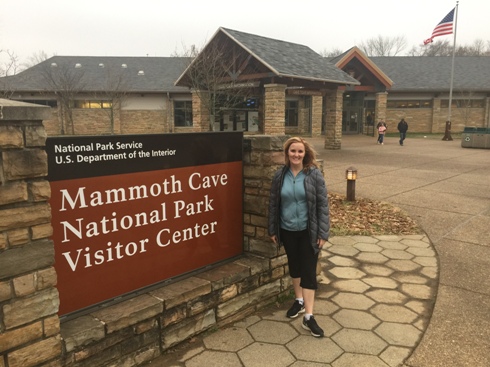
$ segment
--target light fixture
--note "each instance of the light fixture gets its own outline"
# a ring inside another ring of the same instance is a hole
[[[347,168],[346,172],[347,188],[347,192],[346,197],[347,201],[355,201],[355,184],[357,177],[357,169],[351,166],[351,167]]]

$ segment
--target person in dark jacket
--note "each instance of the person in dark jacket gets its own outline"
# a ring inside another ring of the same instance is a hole
[[[294,318],[305,312],[302,327],[310,331],[314,337],[323,337],[324,333],[317,323],[313,315],[315,293],[317,286],[316,271],[319,253],[329,237],[330,224],[327,191],[325,181],[316,161],[316,153],[310,144],[300,137],[292,137],[284,143],[285,165],[276,172],[272,180],[269,205],[269,219],[268,232],[273,242],[279,246],[283,245],[287,254],[289,271],[292,281],[296,299],[293,305],[287,312],[287,317]]]
[[[403,143],[406,137],[406,133],[408,129],[408,125],[406,121],[402,118],[397,127],[400,133],[400,138],[399,142],[402,147],[403,145]]]

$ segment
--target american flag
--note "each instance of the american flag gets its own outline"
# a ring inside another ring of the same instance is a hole
[[[454,7],[441,21],[435,28],[432,33],[431,37],[427,39],[424,41],[424,45],[426,45],[433,42],[433,38],[444,35],[452,34],[453,32],[453,25],[455,9]]]

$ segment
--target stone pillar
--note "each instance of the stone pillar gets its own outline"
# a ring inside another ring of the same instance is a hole
[[[289,136],[276,136],[253,135],[244,137],[245,144],[244,153],[244,247],[245,251],[251,253],[271,258],[278,256],[278,249],[271,241],[268,235],[268,206],[272,176],[279,167],[284,164],[284,158],[283,145]]]
[[[320,95],[316,95],[312,96],[312,113],[311,115],[312,119],[312,123],[311,136],[314,137],[319,137],[321,136],[322,128],[322,115],[323,97]]]
[[[325,139],[325,149],[336,150],[341,148],[342,128],[342,120],[343,98],[343,90],[336,90],[327,94],[326,99],[326,116]]]
[[[269,84],[264,86],[265,87],[264,98],[264,108],[263,131],[266,135],[285,135],[285,97],[286,85],[276,84]]]
[[[61,365],[61,355],[62,351],[58,313],[59,299],[56,283],[57,276],[54,267],[54,244],[49,238],[52,234],[50,207],[48,201],[51,195],[49,182],[44,178],[47,174],[47,156],[45,150],[46,135],[42,120],[51,117],[50,108],[42,106],[0,99],[0,176],[2,181],[0,187],[0,366],[25,367],[45,365],[54,366]]]
[[[374,121],[374,126],[376,126],[377,125],[379,121],[384,121],[386,124],[387,110],[387,103],[388,93],[386,92],[381,92],[376,94],[376,100],[375,113],[376,121]]]
[[[208,107],[204,104],[202,100],[209,93],[205,92],[192,90],[192,109],[193,127],[192,131],[196,132],[203,131],[210,131],[210,113]]]

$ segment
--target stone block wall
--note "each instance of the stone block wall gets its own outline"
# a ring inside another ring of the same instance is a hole
[[[325,137],[325,149],[336,150],[341,148],[342,130],[342,117],[343,95],[343,90],[337,90],[335,91],[331,91],[327,94],[326,99],[326,114]]]
[[[50,195],[49,183],[44,179],[47,173],[47,162],[44,147],[46,135],[41,120],[49,115],[49,108],[40,106],[30,107],[18,106],[13,110],[4,101],[0,101],[0,298],[0,367],[54,367],[137,366],[147,363],[168,349],[201,332],[240,320],[289,292],[291,287],[285,254],[269,241],[267,230],[267,206],[272,173],[283,163],[282,144],[286,137],[254,136],[245,138],[247,147],[244,162],[245,197],[244,208],[244,255],[216,267],[184,277],[176,282],[155,286],[130,298],[61,320],[57,315],[59,303],[54,265],[54,247],[49,238],[52,234],[50,209],[48,202]]]
[[[322,132],[323,105],[323,95],[316,95],[312,97],[312,122],[311,137],[320,137]]]
[[[57,315],[59,300],[56,284],[57,279],[54,267],[54,246],[49,238],[52,233],[50,208],[48,201],[50,197],[50,185],[45,179],[47,172],[47,157],[44,149],[46,136],[42,121],[50,117],[51,113],[49,107],[0,100],[0,288],[0,366],[17,367],[44,366],[59,366],[62,349],[59,319]]]
[[[185,132],[189,132],[210,131],[210,124],[211,118],[210,113],[208,109],[204,104],[201,99],[206,95],[206,92],[200,91],[192,91],[192,110],[193,126],[190,128],[186,128]],[[175,131],[178,132],[179,128],[175,128]]]
[[[448,108],[440,108],[440,100],[434,100],[434,107],[425,109],[421,108],[407,109],[388,109],[386,115],[387,115],[386,122],[388,126],[388,132],[397,132],[397,123],[404,117],[409,125],[409,132],[427,133],[444,133],[448,116]],[[452,132],[459,133],[463,131],[465,126],[481,127],[485,127],[484,122],[485,108],[473,108],[463,109],[453,108],[451,112]]]
[[[375,126],[381,121],[386,121],[387,106],[388,94],[387,92],[379,92],[381,93],[376,93],[376,100],[375,115],[376,119],[374,122],[374,126]]]
[[[268,84],[264,86],[265,90],[264,95],[264,134],[269,135],[285,135],[285,103],[286,85],[278,84]]]
[[[120,130],[115,130],[115,134],[159,134],[168,132],[167,119],[167,111],[163,109],[159,110],[122,110],[120,114],[121,115],[120,124]],[[95,134],[93,131],[88,134]]]

